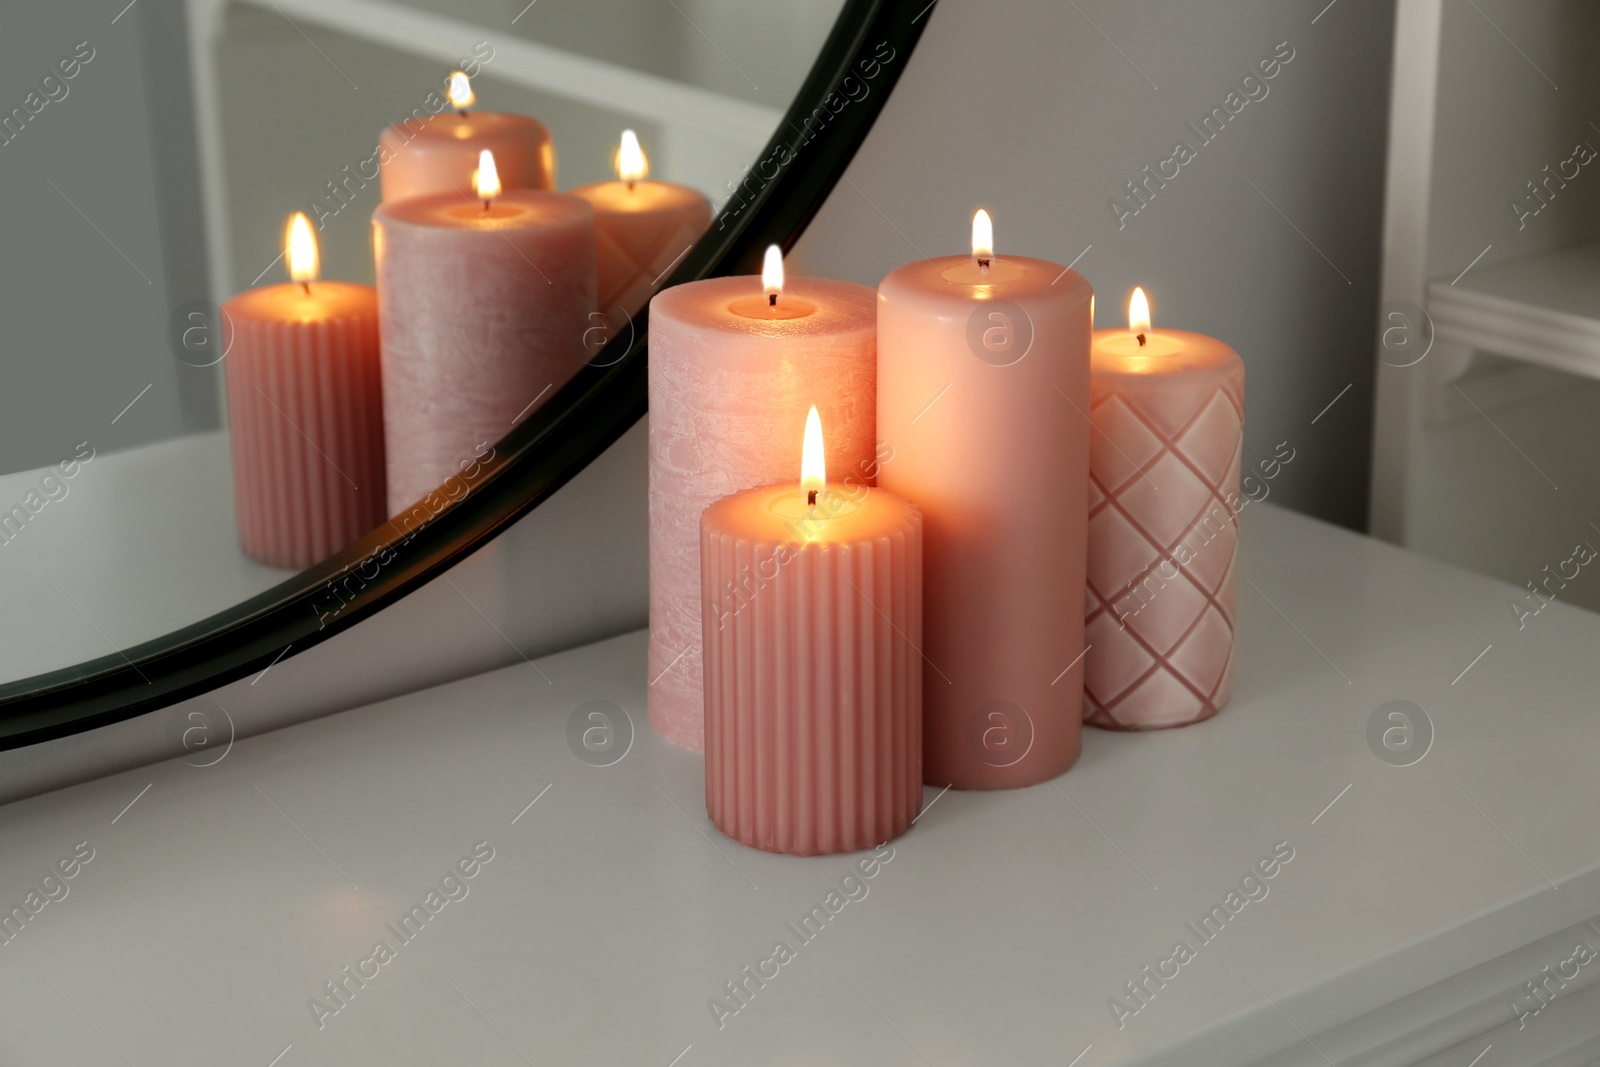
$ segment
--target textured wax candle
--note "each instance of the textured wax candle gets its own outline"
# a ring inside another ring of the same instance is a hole
[[[1039,782],[1067,770],[1080,752],[1086,500],[1089,456],[1088,393],[1091,289],[1083,277],[1053,262],[993,254],[986,213],[974,223],[974,254],[919,261],[893,271],[880,285],[878,325],[878,432],[893,456],[882,465],[878,484],[916,503],[924,516],[924,782],[943,788],[1010,788]]]
[[[317,280],[316,244],[303,214],[291,219],[287,256],[294,283],[257,288],[233,297],[223,306],[223,320],[233,328],[225,366],[237,523],[242,550],[250,557],[273,566],[303,570],[361,537],[384,520],[385,479],[377,297],[372,287]]]
[[[827,487],[818,466],[823,446],[815,407],[808,418],[802,482],[747,490],[710,505],[701,521],[707,811],[717,828],[748,847],[806,856],[874,847],[904,832],[918,812],[921,793],[921,520],[917,508],[881,489]]]
[[[591,202],[596,212],[598,270],[598,308],[613,328],[645,306],[657,282],[708,228],[711,218],[709,203],[701,193],[683,185],[645,179],[649,165],[632,130],[625,131],[617,160],[619,180],[580,186],[570,193]]]
[[[380,198],[385,203],[433,194],[471,192],[471,176],[478,163],[481,151],[490,149],[495,157],[502,185],[507,189],[553,189],[555,181],[555,154],[548,128],[532,118],[513,114],[467,111],[475,99],[466,75],[458,70],[448,79],[451,109],[424,119],[411,118],[389,127],[379,136]]]
[[[772,305],[760,279],[741,276],[703,280],[663,290],[650,303],[649,430],[650,623],[648,708],[652,727],[673,743],[699,752],[704,745],[699,519],[706,506],[731,493],[792,478],[801,458],[801,434],[808,407],[815,404],[828,428],[827,463],[841,481],[870,482],[874,472],[874,307],[872,290],[842,281],[790,278]]]
[[[506,434],[539,403],[547,400],[584,364],[587,314],[594,307],[595,241],[592,208],[584,201],[560,194],[522,189],[489,196],[489,204],[451,193],[380,204],[373,218],[383,349],[383,404],[388,456],[388,513],[397,515],[459,469],[460,463]]]
[[[1097,431],[1092,441],[1087,624],[1086,721],[1114,729],[1144,729],[1184,725],[1214,716],[1230,693],[1235,616],[1235,579],[1245,367],[1234,349],[1210,337],[1178,330],[1151,330],[1144,293],[1136,289],[1128,328],[1095,331],[1092,361],[1092,418]]]

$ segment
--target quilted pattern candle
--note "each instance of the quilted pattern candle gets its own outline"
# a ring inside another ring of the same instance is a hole
[[[1235,583],[1245,367],[1236,351],[1216,339],[1184,331],[1151,329],[1146,296],[1137,288],[1130,306],[1130,328],[1095,331],[1092,353],[1091,416],[1095,431],[1091,445],[1086,639],[1085,718],[1089,724],[1114,729],[1137,730],[1187,725],[1216,715],[1230,694],[1235,626]]]
[[[616,160],[618,180],[581,186],[571,190],[571,195],[590,201],[595,210],[597,234],[598,308],[613,331],[644,306],[661,278],[708,228],[712,216],[706,198],[698,191],[679,184],[647,179],[648,163],[634,132],[625,130]]]

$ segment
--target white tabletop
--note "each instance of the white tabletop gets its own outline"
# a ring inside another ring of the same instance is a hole
[[[822,903],[860,857],[787,858],[750,851],[719,836],[703,814],[701,759],[654,738],[645,720],[645,635],[639,633],[236,743],[234,747],[115,776],[0,808],[0,908],[20,906],[50,867],[86,840],[95,855],[0,953],[0,1061],[9,1064],[625,1064],[1021,1064],[1240,1063],[1274,1051],[1600,911],[1600,778],[1597,774],[1600,619],[1555,603],[1517,630],[1505,587],[1263,504],[1244,512],[1240,658],[1234,702],[1212,723],[1144,736],[1089,731],[1080,764],[1055,782],[1009,793],[926,792],[921,820],[809,944],[787,927]],[[1374,708],[1396,698],[1425,707],[1438,734],[1420,763],[1391,767],[1369,750],[1365,728]],[[566,741],[572,711],[589,700],[614,701],[638,727],[632,750],[610,767],[581,762]],[[1209,945],[1188,930],[1280,841],[1295,854]],[[408,944],[389,928],[482,840],[495,852]],[[1120,1031],[1107,1002],[1181,940],[1195,955]],[[720,1030],[707,1003],[783,940],[796,952]],[[308,1001],[382,941],[394,955],[320,1027]]]
[[[66,479],[57,478],[45,486],[59,499],[49,499],[39,488],[49,469],[0,475],[0,510],[23,505],[31,492],[36,512],[18,529],[14,518],[0,544],[0,604],[28,606],[0,616],[0,682],[6,682],[112,655],[225,610],[294,576],[295,572],[258,564],[242,554],[235,525],[229,446],[226,430],[183,436],[114,453],[97,453]]]

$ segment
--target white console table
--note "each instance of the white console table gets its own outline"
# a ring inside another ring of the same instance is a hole
[[[825,902],[861,857],[787,858],[749,851],[719,836],[703,813],[700,759],[655,739],[646,722],[645,635],[638,633],[159,764],[0,807],[0,910],[15,907],[82,841],[95,853],[0,951],[0,1060],[7,1064],[348,1065],[413,1063],[718,1065],[1211,1064],[1587,1064],[1600,1055],[1600,960],[1588,964],[1520,1029],[1510,1004],[1525,982],[1568,959],[1578,938],[1600,948],[1599,787],[1600,618],[1554,603],[1517,630],[1505,586],[1266,505],[1245,511],[1237,694],[1220,718],[1192,728],[1140,736],[1089,731],[1081,763],[1055,782],[1002,794],[927,791],[920,821],[809,943],[788,927]],[[573,709],[595,699],[625,708],[638,732],[628,753],[609,767],[580,761],[566,740]],[[1395,698],[1424,707],[1436,732],[1425,758],[1407,767],[1380,761],[1366,740],[1372,711]],[[1190,931],[1280,841],[1295,853],[1209,944]],[[494,854],[406,943],[392,929],[481,840]],[[1195,953],[1120,1029],[1107,1004],[1182,939]],[[796,952],[719,1028],[708,1005],[783,940]],[[320,1021],[308,1002],[341,980],[346,1001]],[[370,963],[381,940],[393,958]]]

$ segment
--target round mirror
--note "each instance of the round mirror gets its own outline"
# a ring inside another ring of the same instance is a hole
[[[661,287],[700,276],[756,270],[766,244],[791,245],[835,182],[893,86],[930,7],[865,0],[738,4],[723,0],[595,0],[577,6],[496,0],[190,0],[103,13],[43,5],[6,14],[10,83],[0,134],[13,189],[5,318],[12,349],[0,423],[0,601],[13,606],[0,641],[0,747],[15,747],[116,721],[205,690],[298,652],[393,601],[484,543],[581,469],[644,413],[645,303]]]

